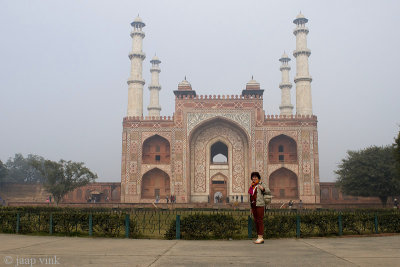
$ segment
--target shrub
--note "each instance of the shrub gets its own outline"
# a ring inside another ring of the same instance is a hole
[[[189,215],[181,219],[180,229],[181,233],[181,239],[193,239],[197,240],[202,239],[224,239],[233,238],[235,235],[240,233],[240,223],[239,219],[235,219],[232,215],[218,214],[192,214],[194,215]],[[166,239],[174,239],[176,236],[176,220],[173,220],[170,225],[170,226],[165,235]]]

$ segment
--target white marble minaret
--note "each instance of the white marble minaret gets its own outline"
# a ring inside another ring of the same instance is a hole
[[[312,106],[311,87],[311,83],[312,79],[309,73],[308,57],[310,56],[311,52],[307,47],[307,35],[309,31],[305,25],[309,20],[300,13],[293,22],[296,26],[293,33],[296,37],[296,50],[292,53],[296,59],[296,76],[294,80],[296,87],[296,114],[301,115],[312,115]]]
[[[149,85],[150,95],[150,102],[148,107],[149,115],[150,116],[152,116],[159,117],[160,115],[161,106],[159,104],[159,92],[161,89],[161,87],[159,83],[159,74],[161,71],[159,65],[161,62],[157,56],[154,56],[150,62],[151,62],[152,66],[150,70],[150,71],[152,75],[151,84]]]
[[[128,80],[128,101],[127,116],[143,116],[143,87],[145,83],[142,77],[142,66],[145,55],[142,50],[143,39],[145,35],[142,29],[145,25],[142,21],[139,15],[131,24],[133,28],[132,32],[130,34],[133,40],[132,45],[132,51],[129,55],[131,62],[131,71],[130,76]]]
[[[291,95],[290,91],[292,87],[292,85],[289,78],[289,73],[290,69],[289,62],[291,60],[287,55],[285,52],[279,60],[282,64],[280,68],[280,70],[282,73],[282,82],[278,85],[281,90],[281,104],[279,108],[280,108],[280,115],[284,115],[288,116],[292,115],[293,107],[291,103]]]

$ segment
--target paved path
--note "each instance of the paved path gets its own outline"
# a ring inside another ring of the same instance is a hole
[[[226,241],[144,240],[124,239],[63,237],[45,236],[31,236],[4,234],[0,234],[0,266],[111,266],[115,267],[124,266],[280,266],[400,266],[400,235],[372,237],[318,238],[310,239],[282,239],[266,240],[265,244],[259,245],[252,244],[250,240]]]

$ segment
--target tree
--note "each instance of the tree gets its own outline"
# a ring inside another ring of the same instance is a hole
[[[0,182],[3,182],[3,180],[7,175],[8,171],[6,167],[0,159]]]
[[[397,171],[398,169],[398,173],[400,176],[400,130],[396,139],[395,137],[395,143],[393,145],[394,156],[396,161]]]
[[[14,158],[9,158],[5,165],[7,166],[8,173],[4,180],[5,182],[22,183],[44,183],[44,178],[39,171],[32,166],[31,162],[36,161],[44,161],[43,157],[36,155],[29,154],[26,158],[21,154],[15,154]]]
[[[61,160],[58,162],[48,160],[42,161],[32,161],[31,164],[42,174],[45,179],[44,186],[47,191],[52,194],[52,195],[55,200],[57,205],[64,196],[69,192],[77,188],[85,185],[91,182],[94,182],[97,177],[96,173],[92,173],[82,162],[76,162]]]
[[[358,151],[349,151],[347,156],[338,167],[340,168],[334,172],[339,176],[336,182],[344,194],[356,196],[370,197],[379,197],[384,207],[388,197],[398,195],[400,191],[400,177],[396,171],[395,166],[395,160],[393,154],[393,146],[389,146],[381,147],[374,146]]]

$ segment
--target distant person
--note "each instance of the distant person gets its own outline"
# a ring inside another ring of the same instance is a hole
[[[264,233],[264,221],[263,223],[265,204],[264,195],[269,190],[265,184],[261,182],[261,175],[257,172],[251,172],[251,178],[252,182],[249,188],[248,192],[250,196],[251,209],[254,219],[258,237],[256,241],[253,242],[256,244],[260,244],[264,243],[263,235]]]
[[[159,201],[159,195],[157,195],[156,198],[156,203],[160,202]]]
[[[243,195],[241,195],[241,203],[243,203]]]
[[[289,209],[292,209],[293,207],[294,202],[291,200],[290,200],[288,204]]]
[[[299,201],[299,209],[301,210],[303,207],[303,203],[301,199]]]
[[[52,201],[52,196],[50,194],[49,197],[48,196],[49,199],[50,204]]]
[[[398,209],[399,203],[396,197],[394,200],[394,208],[397,209]]]
[[[166,198],[166,202],[168,205],[169,201],[169,198],[167,194]]]

